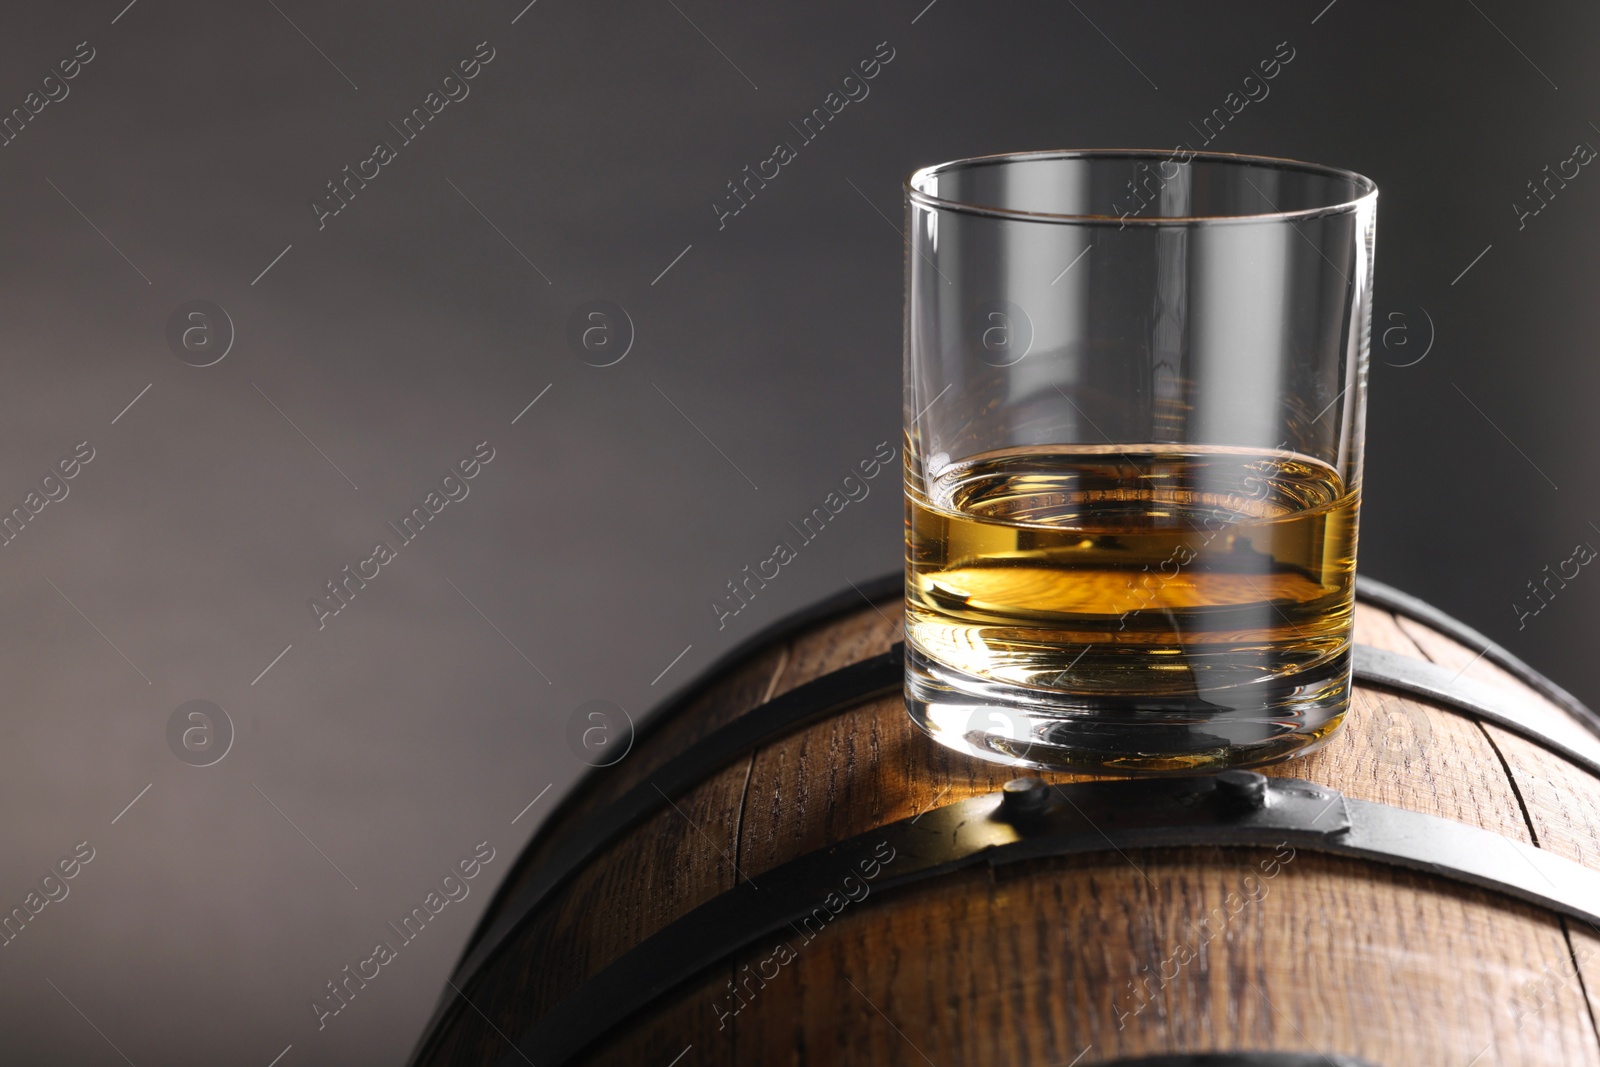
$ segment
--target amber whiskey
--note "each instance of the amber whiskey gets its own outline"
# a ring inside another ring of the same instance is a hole
[[[1348,701],[1358,494],[1327,464],[1294,452],[1217,447],[1111,446],[1005,450],[970,458],[907,484],[907,698],[913,714],[941,741],[991,758],[1107,773],[1185,772],[1263,762],[1316,746],[1336,729]]]

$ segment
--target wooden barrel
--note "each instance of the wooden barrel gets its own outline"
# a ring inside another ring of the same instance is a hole
[[[911,725],[902,703],[898,577],[800,615],[748,645],[642,728],[627,758],[586,778],[547,821],[489,907],[413,1059],[418,1065],[725,1064],[1087,1065],[1113,1063],[1486,1067],[1490,1064],[1600,1064],[1600,720],[1512,656],[1418,601],[1363,579],[1357,609],[1357,688],[1345,730],[1323,750],[1265,771],[1160,781],[1016,780],[1017,772],[943,749]]]

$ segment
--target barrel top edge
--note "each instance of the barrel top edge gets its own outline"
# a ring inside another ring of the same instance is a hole
[[[714,660],[642,716],[635,731],[635,745],[704,693],[716,680],[769,647],[788,640],[809,629],[843,617],[854,609],[875,606],[878,602],[903,595],[904,573],[898,570],[857,583],[808,604],[767,625]],[[607,768],[597,767],[578,776],[522,848],[525,853],[543,836],[545,826],[552,825],[575,804],[587,784],[602,775]],[[501,881],[459,953],[451,973],[456,974],[488,929],[510,883],[509,876]],[[442,995],[407,1063],[419,1063],[433,1041],[454,997],[448,993]]]
[[[647,739],[665,723],[700,697],[722,677],[768,648],[787,641],[810,629],[836,620],[855,610],[862,610],[884,600],[903,595],[903,574],[898,571],[876,577],[808,604],[766,626],[717,658],[639,717],[634,730],[634,746]],[[551,824],[572,805],[586,784],[602,777],[609,767],[601,766],[586,771],[577,778],[540,825]],[[536,831],[528,846],[537,840],[541,831]]]
[[[635,741],[644,739],[700,697],[717,680],[766,649],[851,613],[903,594],[903,572],[897,571],[859,583],[810,603],[769,624],[725,652],[640,717]],[[1592,732],[1600,736],[1600,717],[1570,693],[1476,630],[1431,605],[1388,584],[1362,575],[1357,578],[1356,599],[1425,624],[1467,646],[1483,650],[1483,655],[1566,710]],[[527,843],[524,852],[543,835],[543,825],[551,825],[583,794],[586,784],[598,778],[605,768],[596,768],[576,779]],[[408,1062],[417,1063],[437,1036],[453,997],[443,995]],[[485,931],[505,887],[501,885],[460,952],[457,969]]]

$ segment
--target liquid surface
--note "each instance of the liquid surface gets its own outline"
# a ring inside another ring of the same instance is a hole
[[[925,656],[965,674],[1010,685],[1112,696],[1207,694],[1260,682],[1281,686],[1344,655],[1350,646],[1358,497],[1330,466],[1289,452],[1215,448],[1174,450],[1174,446],[1075,446],[1070,449],[994,452],[941,471],[926,499],[907,493],[908,641]]]

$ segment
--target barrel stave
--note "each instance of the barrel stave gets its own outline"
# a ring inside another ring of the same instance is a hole
[[[1539,846],[1594,869],[1600,869],[1600,780],[1584,769],[1573,765],[1535,744],[1492,724],[1486,724],[1485,728],[1512,775]]]
[[[1336,787],[1349,797],[1403,807],[1491,830],[1516,841],[1532,841],[1515,793],[1504,774],[1494,749],[1478,723],[1465,716],[1383,690],[1357,689],[1343,734],[1336,741],[1312,754],[1262,770],[1272,776],[1303,778]]]
[[[640,728],[629,752],[602,773],[585,777],[542,826],[529,848],[527,859],[500,892],[502,902],[519,889],[569,835],[582,829],[589,818],[609,806],[671,759],[770,698],[789,658],[787,644],[760,651],[705,687],[674,714],[663,716]]]
[[[1561,969],[1547,979],[1541,979],[1541,989],[1552,984],[1578,986],[1586,998],[1591,1019],[1600,1019],[1600,933],[1591,927],[1569,921],[1565,923],[1572,955],[1570,969]]]
[[[888,651],[903,635],[903,611],[899,600],[879,605],[865,603],[858,609],[828,625],[799,635],[789,643],[788,659],[774,688],[774,695],[778,695],[837,670]]]
[[[1013,768],[968,758],[930,740],[907,716],[899,693],[849,709],[793,734],[773,740],[754,754],[739,842],[741,872],[759,882],[761,874],[802,855],[892,821],[911,818],[932,807],[995,791],[1020,773]],[[1054,783],[1083,780],[1089,776],[1028,771]]]

